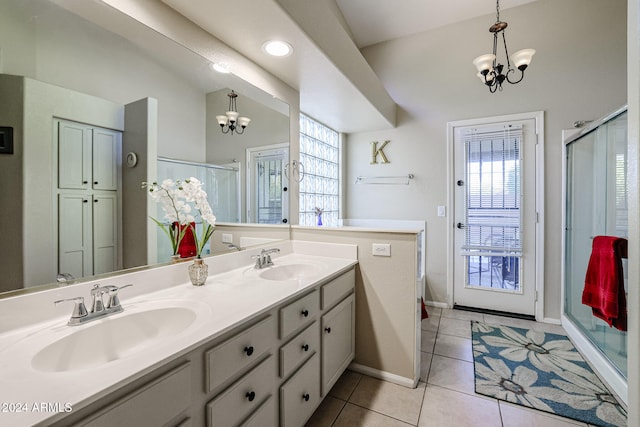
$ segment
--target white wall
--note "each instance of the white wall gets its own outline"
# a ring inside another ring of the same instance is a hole
[[[492,15],[372,46],[363,50],[364,55],[400,108],[397,127],[391,130],[348,135],[346,146],[346,200],[344,217],[352,218],[425,219],[429,225],[427,244],[427,300],[446,302],[447,278],[446,218],[437,217],[437,206],[447,204],[447,154],[446,125],[449,121],[541,110],[545,111],[545,317],[560,319],[561,207],[561,130],[571,127],[575,120],[594,119],[626,103],[626,2],[622,0],[541,0],[526,5],[503,11],[500,17],[509,23],[507,41],[510,51],[531,47],[537,50],[524,81],[517,85],[506,84],[503,93],[490,94],[475,75],[474,58],[491,50],[492,40],[488,29],[496,17]],[[409,186],[366,186],[352,184],[358,175],[401,175],[414,172],[415,178]],[[370,165],[371,141],[392,141],[384,150],[391,164]],[[451,214],[452,206],[447,206],[447,215]]]

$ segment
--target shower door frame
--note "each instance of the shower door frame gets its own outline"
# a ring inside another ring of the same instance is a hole
[[[580,329],[575,325],[573,320],[565,314],[566,245],[567,207],[566,208],[567,186],[567,149],[570,143],[581,136],[617,117],[627,111],[627,106],[624,106],[591,123],[583,129],[571,129],[562,131],[562,189],[561,250],[562,257],[561,268],[561,324],[576,347],[585,357],[602,378],[606,378],[606,382],[624,403],[628,405],[628,385],[627,381],[602,353]]]

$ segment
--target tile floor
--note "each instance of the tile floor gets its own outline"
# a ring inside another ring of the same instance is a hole
[[[474,374],[469,320],[528,328],[555,333],[566,334],[561,327],[523,320],[456,310],[428,307],[429,318],[422,322],[422,351],[420,383],[415,390],[376,379],[347,370],[329,393],[307,424],[307,427],[404,427],[408,426],[451,427],[563,427],[588,426],[586,424],[474,394]]]

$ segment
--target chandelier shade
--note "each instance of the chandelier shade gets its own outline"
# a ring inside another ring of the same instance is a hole
[[[491,54],[484,54],[479,56],[472,61],[478,72],[477,75],[484,84],[489,87],[490,92],[494,93],[498,90],[502,91],[502,85],[505,80],[511,84],[518,84],[524,77],[524,72],[529,66],[536,51],[530,48],[520,50],[509,56],[506,41],[505,30],[509,24],[500,20],[500,9],[499,0],[496,0],[496,22],[488,29],[493,35],[493,50]],[[497,56],[499,34],[501,35],[504,52],[506,59],[506,67],[498,61]],[[520,71],[519,79],[515,79],[516,69]]]

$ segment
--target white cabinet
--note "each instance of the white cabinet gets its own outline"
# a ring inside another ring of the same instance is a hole
[[[303,367],[284,384],[280,387],[281,427],[295,427],[302,426],[313,413],[320,402],[320,385],[319,381],[320,363],[320,356],[316,353]]]
[[[322,389],[323,395],[326,395],[355,356],[355,331],[354,327],[355,311],[355,299],[353,293],[322,317]]]
[[[266,312],[247,320],[233,329],[168,362],[173,368],[159,367],[157,371],[164,374],[151,373],[105,395],[93,403],[75,408],[71,413],[57,418],[51,427],[88,424],[93,426],[114,425],[154,426],[265,427],[302,427],[321,403],[323,397],[354,357],[354,295],[355,277],[352,269],[327,282],[311,287],[308,291],[286,299]],[[70,197],[61,202],[61,206],[69,205],[71,210],[92,205]],[[72,237],[82,241],[80,231]]]
[[[120,268],[119,245],[119,228],[118,159],[121,148],[121,133],[79,123],[57,120],[57,151],[58,237],[58,273],[68,273],[77,278],[110,272]]]
[[[72,189],[117,190],[118,175],[117,171],[121,134],[115,131],[72,122],[58,121],[58,187],[64,189]]]
[[[70,274],[76,277],[81,277],[114,271],[117,267],[117,202],[115,194],[102,194],[92,195],[65,192],[58,195],[58,247],[59,271]]]

